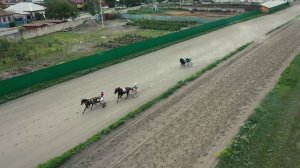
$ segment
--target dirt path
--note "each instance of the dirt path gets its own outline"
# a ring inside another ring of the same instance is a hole
[[[178,81],[186,77],[246,43],[255,40],[261,41],[265,38],[264,34],[298,15],[300,10],[300,6],[295,6],[286,10],[228,27],[163,49],[101,70],[67,82],[43,90],[4,104],[0,105],[0,167],[19,168],[28,168],[36,166],[37,164],[60,154],[78,144],[130,111],[157,96]],[[99,107],[87,112],[84,116],[80,113],[84,108],[79,104],[80,98],[96,96],[100,90],[105,90],[107,97],[110,101],[107,108],[103,109]],[[140,91],[138,98],[131,98],[116,105],[116,98],[113,94],[114,88],[118,86],[126,86],[133,85],[134,81],[139,83]],[[193,68],[180,69],[178,59],[185,56],[192,57],[194,64]],[[184,106],[180,108],[189,108]]]
[[[142,116],[131,122],[105,139],[96,143],[90,148],[75,157],[69,162],[62,167],[73,167],[107,168],[111,167],[120,168],[128,167],[132,168],[155,167],[174,167],[178,168],[199,167],[209,167],[209,162],[213,155],[211,150],[220,145],[226,136],[232,132],[235,128],[239,128],[240,121],[252,111],[251,106],[257,99],[262,97],[261,91],[269,88],[265,86],[270,86],[275,83],[283,69],[295,54],[300,52],[300,20],[296,20],[298,21],[271,38],[266,39],[263,43],[256,44],[246,52],[230,60],[212,72],[194,82],[166,101],[145,112]]]

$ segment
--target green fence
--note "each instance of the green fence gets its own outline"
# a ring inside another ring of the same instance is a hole
[[[19,76],[4,80],[0,80],[0,97],[14,92],[23,90],[37,84],[70,75],[76,72],[89,69],[99,65],[120,59],[126,56],[139,53],[139,52],[157,47],[170,43],[186,39],[217,28],[221,28],[221,27],[248,19],[259,14],[259,10],[255,10],[255,11],[216,21],[205,24],[185,30],[146,40],[118,48],[110,50],[95,54],[79,59],[58,65],[36,71]]]
[[[269,12],[270,14],[283,9],[288,7],[289,5],[289,4],[287,1],[286,3],[279,5],[269,9]]]

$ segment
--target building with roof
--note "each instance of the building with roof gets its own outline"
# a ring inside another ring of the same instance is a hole
[[[268,1],[260,4],[260,11],[263,13],[271,13],[278,10],[279,9],[281,9],[287,7],[289,5],[287,1],[283,0],[276,0],[274,1]]]
[[[26,2],[31,2],[37,4],[44,4],[46,2],[43,0],[26,0]]]
[[[14,5],[20,2],[25,2],[25,0],[0,0],[0,4],[2,8],[3,6],[3,9],[8,7],[12,5]]]
[[[45,7],[40,5],[35,4],[30,2],[20,2],[5,9],[6,11],[13,12],[18,18],[22,17],[26,23],[30,22],[35,16],[36,13],[45,14]]]
[[[15,22],[14,21],[13,13],[11,12],[6,11],[2,9],[0,9],[0,27],[9,27],[9,23],[11,22]]]

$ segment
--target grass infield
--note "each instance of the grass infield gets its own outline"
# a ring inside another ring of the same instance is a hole
[[[300,163],[300,101],[300,53],[286,69],[282,74],[279,80],[272,90],[267,94],[260,104],[240,129],[239,133],[233,138],[229,146],[218,154],[219,159],[218,168],[246,167],[257,168],[261,167],[268,168],[279,168],[283,167],[290,168],[294,168],[299,167]]]

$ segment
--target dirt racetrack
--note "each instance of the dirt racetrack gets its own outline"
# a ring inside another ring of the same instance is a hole
[[[298,15],[300,10],[300,6],[295,6],[276,13],[238,24],[233,25],[187,41],[145,55],[101,70],[23,97],[13,101],[0,105],[0,167],[19,168],[34,167],[39,163],[58,155],[76,145],[130,111],[155,97],[178,81],[218,59],[242,45],[251,41],[264,41],[264,34]],[[287,58],[286,54],[290,52],[287,44],[291,43],[291,51],[294,45],[299,44],[295,38],[300,39],[296,31],[287,41],[278,46],[277,42],[282,38],[274,38],[262,49],[278,51],[281,55],[276,54],[272,57],[264,55],[268,60],[263,59],[257,55],[243,57],[242,62],[256,63],[263,66],[249,66],[239,63],[232,64],[237,70],[230,68],[219,73],[205,84],[192,86],[198,89],[195,94],[191,93],[193,89],[178,97],[174,107],[171,103],[161,110],[164,116],[158,114],[160,118],[152,118],[160,120],[167,117],[169,119],[156,127],[152,127],[157,123],[151,122],[147,127],[140,128],[147,133],[152,132],[145,137],[137,135],[136,139],[126,139],[126,135],[121,142],[125,144],[129,141],[128,152],[124,148],[123,155],[118,154],[119,147],[115,153],[116,148],[111,148],[113,157],[106,154],[103,160],[98,160],[104,164],[130,168],[129,164],[140,167],[137,163],[144,164],[160,164],[160,166],[174,165],[185,166],[187,161],[182,162],[183,158],[190,156],[189,161],[196,163],[195,159],[207,153],[193,153],[194,148],[201,149],[199,144],[205,144],[204,148],[208,148],[212,144],[211,137],[216,138],[213,134],[207,136],[198,141],[192,138],[185,139],[193,130],[196,134],[202,131],[218,130],[224,133],[230,128],[214,126],[216,122],[224,123],[232,121],[238,116],[229,116],[225,113],[233,108],[232,114],[238,113],[238,108],[249,100],[248,95],[256,95],[257,87],[267,82],[263,79],[271,77]],[[99,107],[89,111],[84,115],[80,114],[83,108],[79,103],[81,98],[99,95],[100,90],[104,90],[110,102],[105,110]],[[116,98],[113,94],[114,87],[131,85],[137,81],[141,90],[138,97],[122,101],[116,105]],[[192,57],[194,64],[192,68],[179,69],[178,58],[187,56]],[[236,87],[236,92],[230,92],[223,89],[225,84],[229,87]],[[192,109],[209,109],[213,111],[201,111],[200,115],[196,116],[197,110]],[[84,164],[94,166],[99,163],[88,160]],[[167,141],[170,146],[161,149],[159,145]],[[232,75],[239,77],[240,81],[230,81]],[[140,144],[135,151],[130,144]],[[211,126],[203,125],[207,117]],[[245,87],[239,88],[244,82],[250,80]],[[242,74],[254,74],[249,79]],[[179,100],[183,105],[177,108],[176,104]],[[176,129],[182,129],[182,134],[177,134]],[[145,150],[146,155],[141,155],[140,150]],[[151,162],[157,158],[162,158],[157,162]],[[277,44],[275,48],[269,45],[273,43]],[[294,31],[287,28],[287,33]],[[282,44],[286,50],[280,49]],[[100,152],[94,156],[105,154]],[[268,66],[275,69],[268,70]],[[260,73],[263,69],[267,73]],[[251,58],[258,57],[257,61]],[[160,132],[160,127],[165,132]],[[223,97],[226,101],[220,101]],[[170,151],[170,147],[176,150]],[[144,162],[140,162],[145,156]],[[224,120],[219,121],[223,116]],[[285,35],[281,36],[285,40]]]
[[[116,131],[111,135],[91,146],[90,148],[79,154],[62,167],[66,167],[79,168],[83,167],[96,168],[125,168],[174,167],[178,168],[199,167],[210,167],[211,151],[215,146],[220,146],[224,140],[225,135],[231,134],[232,130],[240,127],[239,123],[253,110],[251,106],[256,103],[269,88],[275,83],[283,69],[300,50],[300,20],[297,21],[274,36],[265,40],[264,42],[256,44],[243,53],[233,58],[212,72],[207,74],[183,89],[173,96],[151,109],[147,111],[141,116],[127,124],[122,128]]]

